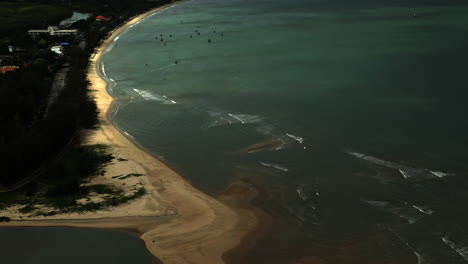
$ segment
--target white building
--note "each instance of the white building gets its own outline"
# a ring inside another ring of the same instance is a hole
[[[53,52],[59,55],[63,55],[63,47],[59,45],[60,46],[53,46],[49,49]]]
[[[44,34],[48,34],[52,36],[61,36],[76,35],[78,31],[75,29],[58,29],[52,26],[49,26],[48,29],[40,29],[34,30],[36,29],[30,30],[28,30],[28,34],[33,37],[40,36],[38,35]]]

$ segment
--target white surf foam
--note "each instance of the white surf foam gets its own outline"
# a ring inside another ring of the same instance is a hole
[[[412,176],[408,175],[410,174],[406,172],[405,171],[400,169],[399,171],[404,178],[406,179]]]
[[[406,167],[394,162],[388,161],[374,157],[369,155],[363,154],[358,152],[346,151],[346,153],[366,161],[379,165],[395,169],[407,169]]]
[[[168,98],[167,96],[163,95],[154,94],[148,91],[141,90],[134,88],[133,90],[137,93],[144,99],[150,101],[156,101],[161,103],[162,104],[176,104],[177,102]]]
[[[266,167],[273,168],[286,172],[288,172],[288,168],[285,167],[274,163],[258,162],[262,165]]]
[[[302,200],[305,201],[309,199],[309,195],[306,193],[304,189],[307,185],[305,184],[300,184],[296,187],[296,191]]]
[[[411,206],[420,212],[423,213],[427,215],[430,215],[434,213],[434,211],[429,209],[426,208],[428,207],[421,207],[414,205]]]
[[[295,140],[301,144],[303,144],[304,140],[303,137],[296,136],[288,133],[286,133],[287,136]]]
[[[124,131],[122,132],[127,136],[131,138],[135,138],[133,136],[128,133]]]
[[[437,177],[441,178],[451,175],[448,173],[446,173],[438,171],[429,171],[429,172]]]
[[[413,250],[413,251],[417,258],[418,262],[418,264],[424,264],[425,262],[425,260],[423,256],[415,250]]]
[[[468,262],[468,246],[462,246],[458,245],[454,242],[447,236],[445,236],[441,238],[443,242],[447,245],[459,255],[466,261]]]
[[[236,120],[238,120],[241,124],[245,124],[258,123],[263,121],[263,119],[262,117],[257,115],[241,114],[234,114],[228,113],[228,115]]]
[[[388,161],[368,155],[362,153],[350,151],[346,151],[348,154],[363,160],[382,166],[389,168],[398,170],[402,176],[406,179],[414,177],[415,178],[432,178],[436,177],[441,178],[451,175],[452,174],[439,171],[434,171],[402,165],[396,162]]]
[[[418,221],[421,217],[422,216],[415,215],[409,208],[394,206],[389,203],[385,201],[381,201],[363,200],[363,202],[367,203],[373,206],[380,208],[401,218],[406,220],[409,224],[413,224]]]
[[[218,112],[210,112],[208,113],[212,116],[217,118],[216,119],[210,123],[203,125],[203,127],[209,128],[227,125],[236,124],[243,124],[263,123],[263,117],[257,115],[241,114],[224,113]]]

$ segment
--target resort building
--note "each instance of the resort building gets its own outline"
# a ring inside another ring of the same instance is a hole
[[[63,55],[63,46],[59,45],[58,46],[54,46],[50,47],[50,50],[55,53],[59,55]]]
[[[28,30],[28,34],[33,37],[35,37],[44,34],[48,34],[51,36],[62,36],[75,35],[79,32],[75,29],[59,29],[55,27],[51,26],[50,26],[46,29],[40,29],[34,30],[36,29]]]
[[[10,71],[14,71],[20,68],[18,67],[20,66],[2,66],[4,67],[0,67],[0,72],[1,74],[5,74],[5,73]]]

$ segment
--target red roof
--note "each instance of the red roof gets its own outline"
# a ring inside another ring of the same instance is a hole
[[[10,71],[14,71],[20,67],[17,66],[3,66],[5,67],[0,67],[0,73],[4,73]]]
[[[104,19],[104,17],[102,16],[97,16],[96,19]]]

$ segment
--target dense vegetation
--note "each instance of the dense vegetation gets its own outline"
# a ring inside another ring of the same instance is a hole
[[[20,65],[20,70],[0,75],[0,144],[1,157],[0,162],[0,186],[9,189],[21,189],[21,195],[38,197],[33,195],[39,193],[41,197],[52,199],[56,197],[76,197],[83,193],[80,183],[88,176],[96,173],[98,168],[110,158],[98,148],[86,149],[80,146],[80,129],[95,127],[97,120],[97,108],[93,99],[88,96],[88,82],[86,75],[89,57],[100,42],[110,31],[136,14],[172,1],[117,0],[113,1],[90,1],[65,3],[82,11],[90,11],[110,18],[105,21],[96,22],[92,16],[89,20],[75,22],[71,27],[76,28],[81,32],[78,38],[54,38],[45,36],[35,39],[30,38],[24,30],[8,36],[7,44],[21,47],[21,52],[2,60],[2,64]],[[52,81],[56,72],[64,63],[68,64],[66,84],[58,98],[45,115],[45,111]],[[34,1],[35,3],[1,3],[5,6],[22,6],[18,12],[27,12],[29,4],[32,9],[48,4],[60,10],[66,10],[58,1]],[[64,56],[58,56],[50,52],[48,47],[60,41],[66,41],[71,43],[64,51]],[[122,202],[121,200],[108,201],[112,204]],[[41,27],[45,24],[38,23],[33,27]],[[0,55],[6,51],[0,49]],[[57,199],[62,202],[68,199]],[[28,23],[18,23],[24,25]]]
[[[15,35],[19,32],[23,32],[31,28],[45,28],[49,25],[55,24],[62,19],[71,16],[72,10],[70,6],[66,5],[33,3],[21,2],[16,2],[2,1],[0,4],[0,38]]]

